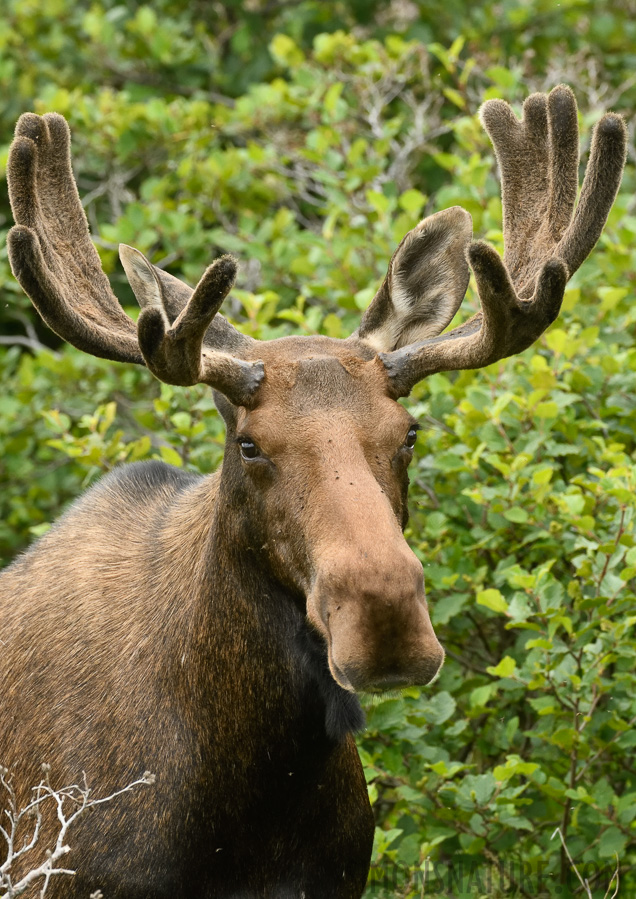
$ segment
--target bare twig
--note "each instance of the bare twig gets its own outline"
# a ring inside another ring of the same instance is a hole
[[[562,846],[563,850],[569,861],[571,866],[577,877],[588,899],[594,899],[590,883],[587,878],[583,879],[580,874],[566,844],[561,828],[557,827],[550,838],[553,839],[558,833]],[[616,869],[609,883],[607,890],[604,895],[603,899],[614,899],[618,894],[620,883],[620,861],[616,853]],[[609,895],[615,880],[615,885],[614,892]]]
[[[45,350],[51,353],[58,358],[60,354],[47,347],[38,340],[34,340],[28,337],[21,335],[15,335],[13,336],[0,336],[0,345],[11,346],[23,346],[35,353]]]
[[[585,881],[581,876],[568,849],[561,827],[557,827],[550,838],[553,839],[558,833],[562,846],[562,848],[570,863],[571,867],[574,871],[585,892],[589,899],[593,899],[593,897],[590,886],[586,878]]]
[[[147,771],[138,779],[107,796],[99,799],[90,799],[91,791],[84,778],[83,786],[73,785],[56,790],[51,787],[49,779],[50,767],[43,764],[44,778],[33,790],[33,799],[19,810],[15,791],[7,768],[0,767],[0,783],[7,797],[4,813],[8,823],[0,827],[0,833],[6,845],[6,857],[0,866],[0,899],[16,899],[38,880],[43,881],[39,896],[44,897],[51,878],[60,875],[74,875],[74,871],[59,865],[60,860],[71,850],[66,841],[69,830],[79,817],[89,809],[108,802],[140,785],[154,783],[154,776]],[[54,802],[59,826],[56,842],[53,848],[37,845],[41,836],[43,803]],[[15,861],[32,850],[40,850],[45,859],[33,867],[14,884],[12,877]],[[35,818],[29,837],[23,837],[20,844],[18,835],[25,821]]]

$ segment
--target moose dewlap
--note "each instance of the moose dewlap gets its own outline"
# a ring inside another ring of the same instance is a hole
[[[505,259],[483,242],[473,242],[470,216],[458,206],[425,218],[402,240],[357,332],[345,340],[292,336],[265,343],[243,336],[217,312],[234,283],[237,263],[228,255],[211,264],[194,290],[122,245],[121,260],[142,309],[137,325],[121,309],[100,267],[71,172],[69,129],[61,116],[25,114],[19,121],[7,168],[15,226],[7,239],[13,272],[47,324],[65,340],[96,356],[145,365],[165,383],[211,385],[228,430],[222,470],[203,479],[154,461],[122,467],[85,494],[50,531],[1,575],[0,762],[9,768],[21,804],[26,805],[44,762],[50,764],[52,786],[86,782],[104,796],[152,771],[156,784],[127,792],[78,820],[63,867],[77,872],[52,877],[49,896],[82,898],[99,889],[109,899],[257,899],[358,899],[365,888],[374,824],[353,735],[364,723],[356,693],[430,682],[445,656],[429,619],[421,564],[404,540],[408,476],[418,424],[397,401],[430,373],[483,366],[529,347],[558,315],[566,281],[595,246],[618,188],[625,157],[626,130],[619,116],[606,114],[597,125],[577,206],[579,144],[573,92],[562,86],[527,98],[520,121],[504,101],[486,102],[481,115],[500,164],[504,210]],[[470,321],[443,335],[466,291],[472,267],[482,308]],[[58,829],[52,807],[44,821],[40,846],[52,846]],[[14,883],[31,868],[28,852],[12,872]]]

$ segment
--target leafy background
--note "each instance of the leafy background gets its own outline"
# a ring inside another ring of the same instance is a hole
[[[421,216],[457,203],[472,212],[475,232],[501,248],[501,201],[492,152],[476,116],[481,101],[502,96],[518,107],[528,93],[570,82],[579,100],[584,152],[592,124],[609,107],[624,113],[631,127],[636,98],[636,11],[633,0],[537,0],[465,3],[461,0],[243,0],[139,3],[3,0],[0,21],[0,166],[3,171],[14,124],[22,111],[60,111],[72,124],[75,171],[103,265],[125,307],[134,304],[115,255],[119,240],[133,245],[191,284],[216,255],[229,250],[242,258],[238,286],[224,310],[245,332],[264,339],[292,332],[347,336],[370,300],[396,244]],[[636,507],[636,238],[634,143],[622,189],[598,248],[568,286],[562,315],[543,339],[521,356],[476,372],[433,376],[415,390],[409,406],[425,426],[413,466],[408,539],[425,566],[432,616],[449,658],[435,686],[368,702],[368,730],[359,740],[378,826],[368,896],[572,896],[584,893],[555,831],[558,827],[591,895],[601,897],[618,866],[622,896],[636,896],[636,667]],[[0,564],[6,564],[100,474],[119,462],[150,457],[207,473],[220,462],[224,433],[207,390],[162,387],[143,370],[92,359],[64,346],[40,323],[11,275],[2,239],[0,255]],[[1,237],[12,224],[5,190],[0,199]],[[470,292],[463,317],[477,302]]]

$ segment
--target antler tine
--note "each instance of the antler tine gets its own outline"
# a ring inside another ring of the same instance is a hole
[[[556,254],[566,262],[570,275],[576,271],[587,257],[599,239],[617,193],[626,159],[628,133],[624,120],[618,115],[610,113],[604,115],[594,128],[589,159],[577,208],[572,222],[567,229],[556,249]]]
[[[466,323],[439,337],[418,342],[379,357],[387,370],[392,391],[395,397],[407,396],[417,382],[437,372],[480,368],[506,357],[521,352],[533,343],[558,316],[568,274],[565,264],[560,259],[551,259],[544,266],[539,275],[533,301],[519,301],[506,267],[495,250],[483,241],[476,241],[469,248],[468,257],[476,279],[482,310]]]
[[[219,258],[206,271],[185,306],[171,325],[167,312],[163,286],[155,269],[141,253],[132,247],[120,245],[120,257],[142,308],[137,324],[140,347],[147,365],[156,377],[167,383],[183,386],[206,383],[223,393],[235,405],[250,406],[254,400],[256,391],[264,376],[263,362],[249,362],[212,348],[206,342],[206,332],[225,298],[233,286],[237,269],[237,260],[228,255]]]
[[[482,121],[492,141],[501,171],[504,227],[505,262],[515,283],[520,299],[532,296],[536,277],[544,261],[553,255],[564,260],[570,276],[578,269],[598,240],[617,192],[625,160],[627,132],[622,117],[611,113],[604,115],[594,129],[590,157],[577,210],[572,221],[578,186],[579,143],[576,100],[570,88],[560,84],[548,95],[534,94],[524,102],[522,121],[518,121],[508,105],[499,99],[485,103],[481,111]]]
[[[396,396],[406,396],[415,383],[430,374],[441,371],[479,368],[528,348],[558,316],[567,280],[586,258],[599,237],[619,187],[626,156],[627,132],[622,117],[607,113],[597,125],[579,205],[572,219],[578,182],[578,135],[576,102],[570,89],[562,84],[547,95],[534,94],[525,101],[521,122],[503,100],[490,101],[482,106],[481,118],[492,140],[501,169],[505,250],[503,262],[493,248],[480,241],[470,245],[467,256],[474,272],[482,308],[469,322],[443,336],[418,342],[380,357],[388,371],[391,387]]]
[[[111,290],[97,253],[90,239],[87,222],[72,174],[70,155],[70,134],[65,119],[51,112],[43,117],[27,113],[20,118],[10,152],[7,171],[10,199],[16,223],[8,236],[9,259],[15,276],[51,329],[61,337],[81,349],[101,357],[144,364],[137,341],[135,323],[125,314]]]

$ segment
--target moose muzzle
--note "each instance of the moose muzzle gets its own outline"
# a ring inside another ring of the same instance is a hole
[[[360,563],[356,564],[351,552],[338,552],[320,566],[307,602],[307,613],[310,621],[327,641],[330,670],[335,680],[346,690],[375,692],[413,685],[428,684],[440,670],[445,654],[433,630],[426,602],[422,566],[405,541],[400,552],[387,559],[383,553],[360,553]]]

